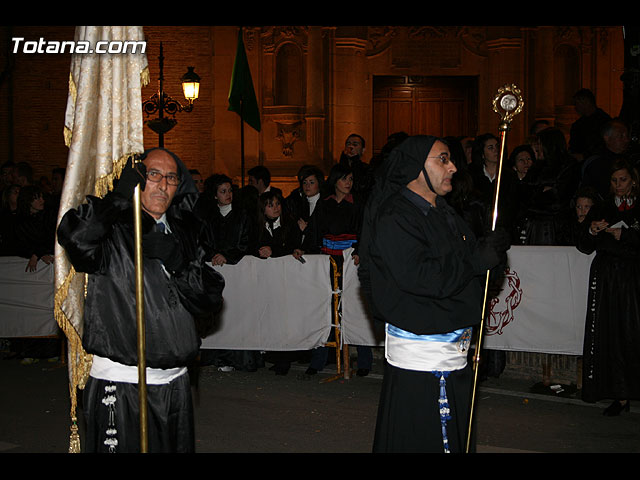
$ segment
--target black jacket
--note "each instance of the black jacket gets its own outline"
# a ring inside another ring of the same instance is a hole
[[[308,253],[313,254],[320,253],[323,245],[323,238],[327,235],[334,235],[351,234],[359,238],[362,225],[363,206],[359,198],[354,195],[350,195],[344,198],[341,202],[337,202],[334,194],[327,197],[319,199],[317,204],[306,228],[303,243],[303,250]],[[357,242],[353,245],[354,253],[357,253],[358,246]]]
[[[234,204],[230,212],[225,217],[221,214],[219,208],[214,204],[207,212],[199,211],[204,223],[202,241],[203,246],[207,260],[210,261],[215,254],[222,254],[226,259],[228,264],[237,264],[244,255],[250,254],[255,247],[255,223],[249,213],[238,205]]]
[[[276,258],[292,254],[295,249],[301,248],[302,234],[297,224],[289,219],[280,217],[281,223],[276,227],[269,229],[264,224],[258,234],[256,247],[253,255],[259,256],[258,252],[261,247],[266,246],[270,247],[272,251],[271,258]]]
[[[137,365],[137,344],[133,214],[131,202],[109,193],[104,199],[88,196],[87,203],[68,211],[61,220],[58,230],[58,238],[75,270],[89,274],[84,312],[83,346],[86,351],[128,365]],[[197,355],[200,343],[195,321],[209,317],[221,307],[224,281],[221,275],[205,264],[206,259],[197,241],[200,225],[191,212],[172,205],[167,212],[167,219],[173,235],[177,236],[186,265],[181,272],[172,276],[166,273],[160,259],[144,258],[144,303],[146,330],[146,365],[153,368],[171,368],[188,365]],[[149,234],[155,224],[154,219],[143,211],[143,235]]]

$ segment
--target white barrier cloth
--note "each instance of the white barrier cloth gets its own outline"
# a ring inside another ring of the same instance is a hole
[[[50,336],[58,334],[58,326],[54,317],[54,268],[52,263],[48,265],[41,261],[37,262],[37,270],[33,272],[24,272],[29,259],[17,257],[0,257],[0,337]]]
[[[306,264],[301,263],[290,255],[280,258],[262,259],[247,255],[236,265],[225,265],[214,268],[222,274],[225,280],[223,295],[224,303],[215,331],[203,339],[202,348],[249,350],[307,350],[321,345],[327,340],[331,327],[332,294],[330,257],[323,255],[305,255]]]

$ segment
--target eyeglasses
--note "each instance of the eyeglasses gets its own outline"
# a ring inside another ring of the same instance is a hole
[[[436,158],[440,160],[443,164],[446,164],[450,162],[450,159],[448,155],[446,154],[439,154],[441,155],[433,156],[429,156],[426,158]]]
[[[161,182],[163,178],[166,178],[168,185],[176,186],[180,184],[181,179],[178,175],[171,173],[164,175],[156,170],[149,170],[146,175],[147,180],[152,182],[157,183]]]

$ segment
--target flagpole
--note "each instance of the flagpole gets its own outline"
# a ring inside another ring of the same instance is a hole
[[[521,112],[524,105],[520,90],[514,85],[506,85],[499,90],[493,101],[493,108],[495,112],[501,115],[501,122],[499,126],[501,143],[496,180],[496,188],[493,200],[493,207],[491,231],[495,231],[497,223],[499,196],[504,159],[506,148],[506,142],[507,134],[514,116]],[[480,353],[485,320],[490,276],[490,269],[486,273],[484,295],[482,309],[482,315],[477,337],[474,356],[473,377],[470,408],[466,447],[465,451],[469,454],[472,434],[473,413],[474,409],[478,374],[480,359]]]
[[[233,66],[229,94],[228,98],[229,104],[228,110],[236,112],[240,116],[241,158],[241,186],[244,187],[245,179],[245,164],[244,125],[245,121],[250,126],[259,132],[261,130],[259,109],[254,89],[243,40],[243,27],[240,26],[237,33],[237,44],[236,55]]]
[[[240,121],[241,127],[240,131],[241,139],[241,187],[244,187],[245,183],[245,164],[244,141],[244,129],[243,106],[243,102],[244,101],[240,100]]]
[[[135,251],[135,287],[137,331],[138,375],[139,411],[140,435],[140,447],[141,453],[147,453],[148,449],[147,416],[147,398],[145,342],[144,290],[144,277],[142,247],[142,229],[141,224],[142,220],[141,211],[140,184],[135,187],[133,200],[134,206],[134,229]]]

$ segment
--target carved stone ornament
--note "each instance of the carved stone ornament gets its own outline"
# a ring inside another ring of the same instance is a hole
[[[282,152],[284,156],[289,158],[293,156],[295,143],[301,136],[301,127],[302,123],[298,121],[290,123],[292,122],[281,123],[276,121],[278,128],[278,133],[276,138],[281,141],[282,147]]]

